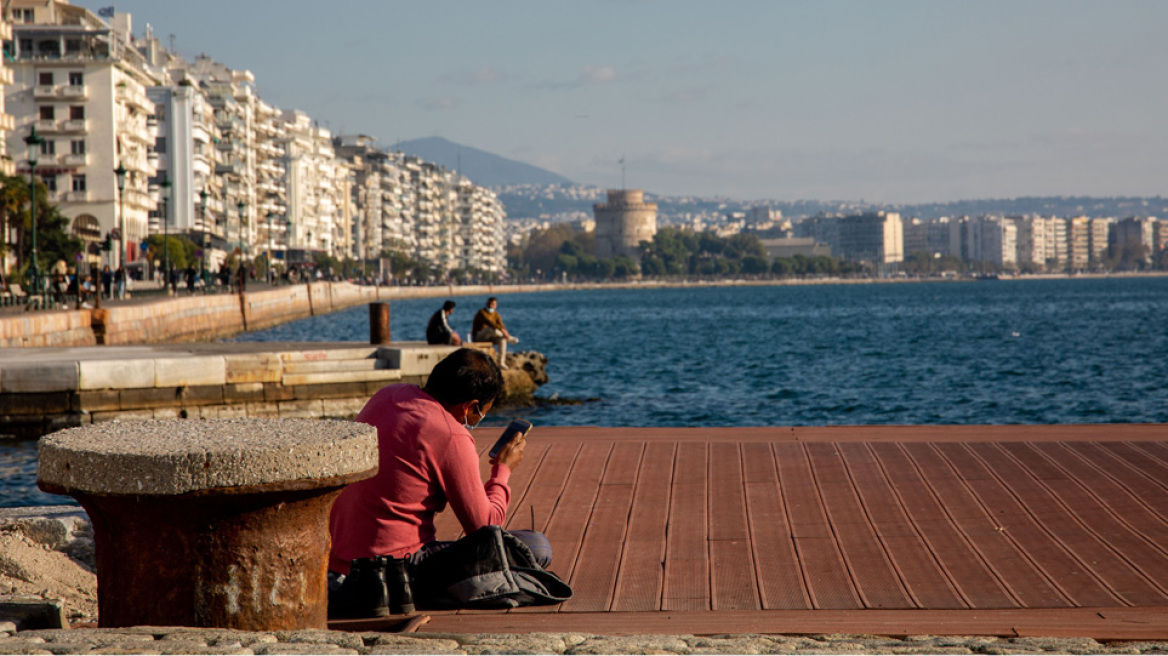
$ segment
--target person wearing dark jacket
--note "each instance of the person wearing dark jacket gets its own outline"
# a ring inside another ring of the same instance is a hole
[[[448,319],[456,305],[453,301],[447,300],[440,309],[431,316],[426,329],[426,336],[428,344],[461,345],[462,341],[459,335],[450,327]]]

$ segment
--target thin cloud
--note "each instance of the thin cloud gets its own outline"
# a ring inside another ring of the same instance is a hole
[[[597,84],[611,81],[617,78],[617,72],[615,67],[609,65],[601,66],[595,66],[589,65],[584,67],[578,80],[580,84]]]
[[[467,86],[478,86],[503,83],[508,79],[507,72],[495,67],[485,66],[473,70],[465,69],[452,72],[439,78],[441,82]]]

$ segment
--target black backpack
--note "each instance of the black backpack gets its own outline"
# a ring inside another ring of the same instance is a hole
[[[510,608],[519,606],[555,604],[571,599],[572,589],[555,574],[540,567],[528,546],[499,527],[491,525],[480,529],[421,560],[409,574],[415,604],[420,609],[475,608]]]

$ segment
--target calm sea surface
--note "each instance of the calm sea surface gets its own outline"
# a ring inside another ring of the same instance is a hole
[[[613,290],[500,295],[499,310],[509,329],[522,340],[514,349],[534,349],[548,355],[551,382],[540,389],[540,396],[593,401],[518,411],[538,425],[657,426],[743,426],[762,425],[1168,423],[1168,277],[905,284],[746,287],[661,290]],[[368,335],[368,311],[364,306],[238,337],[240,341],[363,341]],[[31,446],[17,445],[0,452],[0,469],[7,475],[8,489],[0,491],[0,506],[42,503],[51,498],[26,487],[36,477]],[[390,324],[394,340],[423,340],[425,323],[443,299],[393,301]],[[460,297],[451,322],[464,337],[483,297]],[[504,423],[511,413],[487,423]]]

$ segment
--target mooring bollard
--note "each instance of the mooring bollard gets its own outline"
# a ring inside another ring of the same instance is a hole
[[[387,344],[391,342],[390,333],[390,310],[389,303],[383,302],[371,302],[369,308],[370,344]]]
[[[347,421],[280,419],[225,419],[102,423],[61,431],[40,439],[38,484],[43,491],[74,496],[88,513],[94,529],[98,584],[99,625],[106,628],[144,625],[217,627],[256,631],[327,627],[328,518],[332,503],[347,484],[373,476],[378,468],[376,432],[371,426]]]

